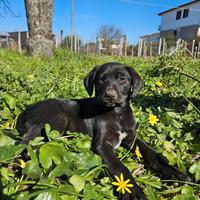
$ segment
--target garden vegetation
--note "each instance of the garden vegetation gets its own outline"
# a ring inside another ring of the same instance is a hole
[[[8,50],[0,50],[0,199],[7,200],[33,199],[40,200],[76,200],[80,199],[85,200],[114,200],[112,183],[117,181],[110,177],[100,157],[94,154],[90,149],[91,140],[88,136],[77,133],[69,133],[61,137],[58,131],[52,129],[47,123],[45,127],[49,142],[44,143],[43,138],[38,137],[27,145],[15,145],[15,141],[22,137],[15,129],[16,120],[21,111],[31,104],[47,98],[80,98],[88,96],[83,85],[83,78],[94,66],[111,61],[117,61],[132,66],[143,78],[145,85],[140,95],[131,100],[131,106],[139,125],[136,136],[141,138],[166,158],[170,164],[178,167],[180,171],[191,175],[196,182],[188,183],[177,180],[160,180],[156,173],[143,168],[143,160],[139,150],[134,155],[120,147],[115,153],[129,169],[136,180],[140,184],[149,200],[196,200],[200,198],[200,157],[200,60],[195,60],[181,53],[171,56],[164,55],[154,58],[129,58],[105,56],[87,56],[60,49],[55,49],[53,58],[31,57]],[[25,148],[31,160],[24,160],[19,156]],[[22,172],[14,173],[13,166],[20,168]],[[17,157],[20,161],[15,163]]]

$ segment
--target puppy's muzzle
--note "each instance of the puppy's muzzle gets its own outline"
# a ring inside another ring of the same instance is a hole
[[[119,102],[117,91],[113,89],[109,89],[105,91],[102,95],[100,99],[100,101],[108,107],[115,107],[117,103],[118,104],[119,103],[118,100]]]
[[[104,97],[106,100],[115,101],[117,98],[117,94],[115,90],[114,89],[110,89],[110,90],[105,91]]]

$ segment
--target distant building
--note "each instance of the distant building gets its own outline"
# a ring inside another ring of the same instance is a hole
[[[200,0],[196,0],[183,4],[160,13],[157,15],[161,16],[161,24],[159,28],[160,30],[160,37],[171,38],[176,40],[181,38],[182,39],[186,41],[191,41],[196,38],[200,37]]]
[[[0,33],[0,48],[7,48],[8,46],[9,41],[10,39],[10,35],[8,34]]]
[[[158,43],[160,39],[160,33],[158,33],[160,32],[146,35],[140,37],[140,40],[142,40],[144,44],[145,43]]]
[[[117,39],[110,41],[106,44],[106,42],[104,38],[99,36],[96,39],[96,44],[97,44],[96,46],[97,50],[100,54],[104,53],[106,54],[119,55],[123,55],[124,52],[123,51],[126,47],[126,35],[122,35],[118,38],[120,39]]]
[[[17,45],[19,40],[20,40],[21,45],[21,49],[25,49],[27,44],[28,34],[28,32],[27,31],[24,31],[20,32],[9,32],[10,37],[14,40]]]
[[[15,48],[21,50],[21,49],[25,49],[27,44],[28,34],[27,30],[22,32],[14,32],[4,33],[0,33],[0,48]]]
[[[160,33],[158,32],[156,33],[150,34],[139,37],[138,50],[138,56],[140,56],[145,55],[143,56],[149,55],[151,56],[156,55],[157,51],[157,47],[159,43],[160,39]]]

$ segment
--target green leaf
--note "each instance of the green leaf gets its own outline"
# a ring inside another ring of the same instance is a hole
[[[95,187],[93,187],[87,184],[84,189],[84,193],[83,191],[84,196],[86,196],[88,197],[83,199],[86,200],[90,200],[99,199],[97,200],[102,199],[103,200],[104,198],[100,196],[96,190],[95,191]]]
[[[51,179],[55,177],[58,177],[63,175],[72,176],[74,174],[74,170],[78,170],[77,169],[73,167],[73,169],[71,169],[72,167],[71,165],[73,164],[70,162],[62,162],[62,163],[58,165],[50,172],[49,177]]]
[[[0,147],[0,162],[5,162],[9,161],[13,159],[17,156],[25,149],[25,145],[6,145],[2,147]]]
[[[45,131],[47,135],[50,133],[51,129],[50,124],[46,123],[45,126]]]
[[[59,131],[55,130],[54,130],[50,132],[49,132],[47,136],[48,136],[49,139],[55,139],[59,137],[60,135]]]
[[[76,144],[77,147],[81,149],[90,149],[91,147],[91,141],[87,140],[89,139],[86,139],[82,140],[78,140]]]
[[[16,106],[16,98],[10,94],[9,93],[5,93],[4,96],[4,98],[6,102],[9,106],[10,109],[14,109]]]
[[[195,175],[196,182],[197,181],[199,181],[200,179],[200,161],[195,163],[190,167],[189,172]]]
[[[182,194],[188,194],[193,195],[194,193],[194,191],[192,187],[190,186],[184,186],[181,191]]]
[[[178,122],[177,120],[173,119],[172,122],[174,126],[175,127],[179,129],[182,128],[182,123]]]
[[[23,174],[27,174],[29,176],[27,177],[38,178],[41,176],[42,171],[40,167],[39,168],[39,163],[38,158],[36,154],[33,150],[30,145],[29,145],[27,149],[31,159],[30,162],[29,160],[26,166],[23,170],[23,172],[22,170]]]
[[[174,194],[180,191],[181,191],[182,187],[183,186],[180,187],[172,188],[162,191],[161,193],[166,195],[169,194]]]
[[[51,167],[53,163],[53,162],[57,165],[62,163],[64,159],[64,155],[68,153],[67,152],[66,149],[65,149],[63,144],[61,144],[54,142],[49,142],[41,146],[39,154],[39,159],[41,164],[43,168],[47,169]]]
[[[189,194],[180,194],[182,195],[178,195],[171,200],[200,200],[198,198],[193,195]]]
[[[102,160],[100,156],[97,155],[90,151],[85,152],[87,151],[83,152],[85,153],[79,153],[79,155],[76,161],[77,161],[77,166],[82,169],[88,170],[95,167],[100,165],[102,164]]]
[[[62,200],[60,197],[59,193],[55,191],[51,191],[53,192],[44,192],[38,195],[35,199],[36,200]]]
[[[147,193],[148,199],[149,200],[156,200],[160,199],[155,189],[153,188],[149,185],[148,184],[145,190],[146,195]]]
[[[187,109],[188,111],[192,111],[193,109],[193,105],[190,103],[189,102]]]
[[[77,196],[67,195],[62,195],[61,198],[63,200],[78,200],[78,197]]]
[[[2,167],[0,173],[1,171],[1,176],[5,178],[7,181],[9,178],[8,172],[9,174],[8,168]]]
[[[6,135],[2,132],[0,130],[0,146],[10,145],[14,145],[15,141],[16,140],[14,140],[10,137]]]
[[[194,138],[190,132],[189,133],[185,133],[184,136],[184,141],[189,141],[194,139]]]
[[[20,108],[16,107],[15,106],[14,113],[17,117],[22,111]]]
[[[178,167],[181,172],[186,173],[186,168],[185,164],[183,160],[179,159],[179,157],[177,154],[177,163]]]
[[[163,144],[165,149],[169,152],[170,152],[175,149],[175,147],[171,142],[167,141],[166,140]]]
[[[166,151],[163,151],[162,154],[165,158],[166,157],[169,162],[170,165],[172,165],[176,164],[176,160],[177,161],[175,157],[170,153]]]
[[[136,179],[137,181],[145,184],[155,188],[160,189],[162,184],[159,178],[149,176],[145,175],[141,175],[140,177],[136,177]]]
[[[44,140],[43,142],[44,138],[45,137],[38,136],[40,137],[37,137],[30,141],[29,144],[33,146],[36,146],[44,144]]]
[[[75,191],[79,192],[82,191],[85,186],[85,182],[82,177],[77,175],[73,175],[69,180],[69,181],[74,187]]]
[[[67,183],[63,184],[65,185],[60,185],[59,187],[59,191],[60,191],[68,195],[73,195],[73,196],[77,194],[79,194],[73,189],[75,188],[71,185]]]
[[[11,113],[8,107],[6,107],[2,106],[4,107],[3,110],[0,110],[0,116],[4,119],[9,119],[11,117]]]

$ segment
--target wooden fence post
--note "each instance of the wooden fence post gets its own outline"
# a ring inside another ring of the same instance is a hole
[[[161,53],[162,42],[162,38],[160,38],[159,42],[158,55],[162,54]]]
[[[199,55],[200,53],[200,43],[199,41],[198,48],[197,55]]]
[[[78,40],[78,48],[77,46],[78,50],[78,54],[80,51],[80,40]]]
[[[195,47],[194,56],[195,60],[197,58],[198,52],[198,47]]]
[[[192,45],[192,54],[194,57],[194,52],[195,48],[194,50],[195,44],[195,40],[193,40]]]
[[[126,58],[127,54],[127,38],[125,36],[124,43],[124,55]]]
[[[21,32],[18,32],[18,49],[21,54]]]
[[[134,55],[134,47],[133,49],[134,46],[132,44],[131,53],[132,58]]]
[[[75,38],[74,45],[74,51],[77,52],[77,37],[78,36],[74,35],[74,40]]]
[[[150,53],[149,52],[150,56],[151,58],[153,54],[152,53],[152,42],[150,42],[150,51],[149,49]]]
[[[166,42],[164,37],[163,39],[163,43],[162,54],[164,54],[166,49]]]
[[[141,55],[139,54],[140,52],[140,39],[138,42],[138,57]]]
[[[147,52],[147,48],[146,41],[144,41],[143,52],[143,56],[146,57]]]
[[[142,54],[143,41],[144,40],[140,39],[138,45],[138,56],[141,56]]]
[[[86,48],[87,56],[89,53],[89,43],[87,41]]]
[[[10,48],[9,39],[8,35],[6,35],[6,38],[7,48]]]

